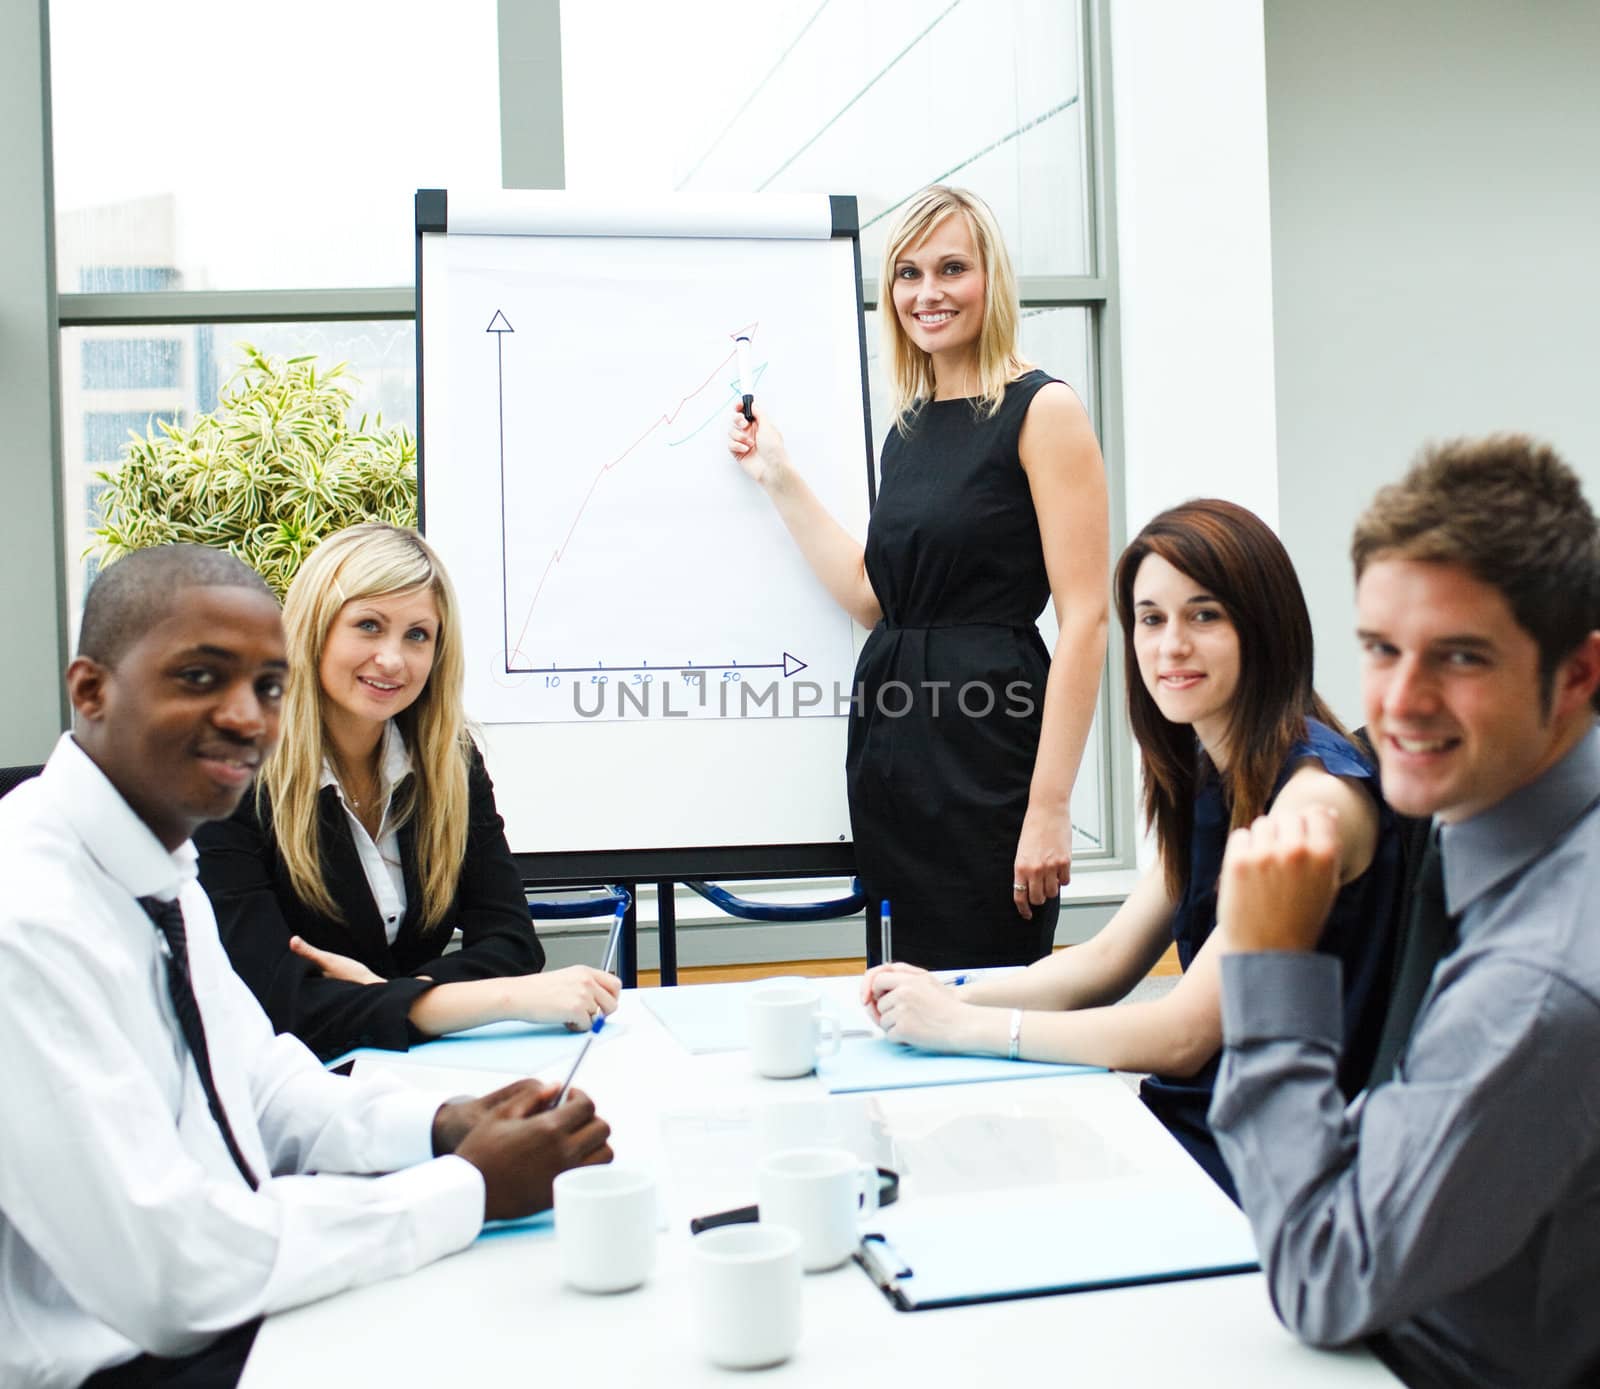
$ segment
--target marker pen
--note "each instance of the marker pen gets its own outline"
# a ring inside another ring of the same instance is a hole
[[[882,956],[881,963],[886,964],[891,963],[893,958],[892,947],[892,928],[891,905],[889,899],[883,899],[880,906],[881,933],[880,937]]]
[[[751,365],[751,344],[749,336],[740,334],[735,338],[740,386],[742,394],[742,409],[747,421],[753,422],[755,418],[753,411],[753,379]]]

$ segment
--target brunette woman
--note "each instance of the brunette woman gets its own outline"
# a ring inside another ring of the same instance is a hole
[[[1224,500],[1198,500],[1166,511],[1147,524],[1120,559],[1115,576],[1116,605],[1125,640],[1130,719],[1143,756],[1143,809],[1156,834],[1157,858],[1110,922],[1092,940],[1041,960],[1025,971],[954,989],[898,964],[869,972],[862,988],[889,1037],[930,1050],[991,1053],[1150,1072],[1140,1092],[1151,1109],[1231,1196],[1235,1188],[1205,1122],[1222,1042],[1215,896],[1223,851],[1230,830],[1279,813],[1325,807],[1337,813],[1341,889],[1318,948],[1343,962],[1345,1041],[1341,1078],[1347,1097],[1365,1084],[1386,1008],[1400,855],[1393,815],[1380,799],[1371,760],[1347,736],[1314,689],[1311,623],[1293,566],[1275,534],[1251,512]],[[1184,977],[1159,1000],[1109,1007],[1132,989],[1174,944]]]

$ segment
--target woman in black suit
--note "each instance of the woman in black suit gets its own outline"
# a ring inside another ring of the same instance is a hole
[[[197,832],[201,871],[229,957],[279,1030],[295,1033],[323,1058],[360,1046],[402,1049],[427,1038],[497,1020],[559,1021],[578,1031],[616,1006],[618,979],[583,965],[541,975],[545,955],[533,929],[482,757],[467,731],[462,707],[463,657],[454,592],[436,555],[415,532],[371,522],[327,538],[302,566],[289,591],[283,611],[291,669],[284,700],[281,743],[234,816]],[[444,953],[457,930],[461,949]]]

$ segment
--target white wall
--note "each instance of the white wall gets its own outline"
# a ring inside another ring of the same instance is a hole
[[[1125,534],[1130,539],[1155,512],[1194,496],[1221,496],[1245,505],[1276,527],[1279,511],[1274,384],[1272,284],[1262,18],[1260,0],[1110,0],[1122,323]],[[1148,834],[1137,850],[1141,869],[1154,859]]]
[[[1126,521],[1129,537],[1157,510],[1197,495],[1223,496],[1250,507],[1272,524],[1278,517],[1270,232],[1267,181],[1267,116],[1260,0],[1111,0],[1111,30],[1122,317]]]
[[[1600,414],[1595,408],[1600,312],[1600,8],[1590,0],[1542,0],[1517,6],[1497,0],[1266,0],[1265,18],[1282,532],[1308,590],[1319,647],[1319,686],[1341,714],[1359,719],[1347,544],[1354,519],[1378,486],[1397,477],[1425,439],[1517,428],[1547,438],[1585,475],[1592,500],[1600,497]]]

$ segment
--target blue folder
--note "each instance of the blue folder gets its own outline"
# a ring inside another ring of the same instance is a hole
[[[569,1032],[559,1024],[537,1024],[509,1021],[488,1024],[414,1046],[405,1052],[373,1048],[357,1048],[325,1064],[330,1069],[346,1068],[360,1058],[368,1058],[403,1064],[408,1061],[434,1066],[495,1071],[523,1075],[531,1074],[565,1058],[574,1057],[586,1034]]]
[[[639,997],[682,1046],[692,1054],[739,1050],[748,1046],[747,1006],[749,998],[756,990],[789,984],[815,983],[794,977],[640,990]],[[859,1026],[866,1031],[867,1021],[859,1008],[843,1009],[843,1022],[847,1030]],[[825,1010],[833,1006],[824,1000]]]
[[[1072,1064],[1016,1061],[990,1056],[946,1055],[919,1051],[882,1037],[845,1039],[837,1055],[821,1057],[817,1064],[817,1074],[831,1094],[1022,1079],[1101,1072],[1103,1068]]]
[[[1139,1180],[1088,1181],[1010,1191],[905,1200],[870,1217],[856,1260],[899,1311],[905,1311],[1250,1272],[1260,1266],[1247,1219],[1218,1192],[1196,1188],[1194,1181],[1164,1185],[1145,1177]]]
[[[547,1210],[530,1216],[514,1219],[485,1221],[477,1238],[477,1242],[527,1235],[554,1235],[554,1210]]]

